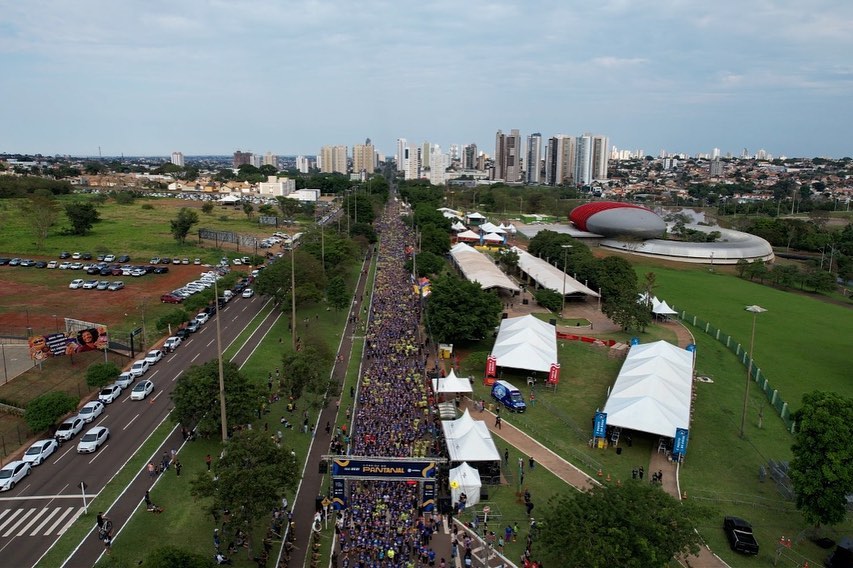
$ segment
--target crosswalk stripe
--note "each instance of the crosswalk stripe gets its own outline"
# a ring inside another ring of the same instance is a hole
[[[4,530],[6,526],[10,523],[20,514],[22,510],[20,509],[16,509],[12,511],[10,516],[1,524],[0,525],[0,531]]]
[[[54,508],[41,508],[37,514],[20,530],[18,536],[24,536],[27,531],[37,522],[39,518],[49,511]]]
[[[1,520],[11,511],[7,509],[5,510],[0,511],[0,520]]]
[[[4,538],[11,536],[17,528],[29,518],[37,509],[31,508],[26,511],[3,535]]]
[[[50,512],[32,531],[28,536],[37,536],[42,529],[49,523],[56,513],[57,513],[62,509],[60,507],[44,508],[44,510]]]
[[[83,514],[84,510],[81,506],[77,511],[68,521],[55,535],[60,536]]]
[[[66,511],[60,514],[58,518],[54,524],[50,526],[50,528],[46,530],[43,534],[47,536],[53,533],[65,517],[75,509],[75,507],[68,507]]]

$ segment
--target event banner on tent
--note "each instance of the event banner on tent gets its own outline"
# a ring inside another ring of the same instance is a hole
[[[421,506],[425,512],[430,512],[434,510],[435,506],[436,485],[434,480],[427,480],[422,483],[422,501]]]
[[[607,413],[601,412],[596,412],[594,419],[594,431],[593,436],[597,438],[602,438],[606,437],[606,427]]]
[[[346,477],[380,478],[404,480],[411,479],[415,480],[432,478],[436,477],[436,463],[427,461],[404,461],[388,458],[375,460],[359,459],[355,460],[335,459],[332,464],[332,475]]]
[[[332,506],[334,510],[341,510],[347,508],[346,487],[346,483],[344,479],[332,479]]]
[[[672,453],[675,455],[683,455],[686,453],[686,449],[688,441],[688,430],[683,428],[677,428],[674,440]]]

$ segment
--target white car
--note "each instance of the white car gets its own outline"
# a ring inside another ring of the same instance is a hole
[[[126,371],[121,373],[116,380],[115,383],[123,389],[125,389],[132,385],[135,380],[135,378],[131,373]]]
[[[112,384],[107,386],[102,389],[99,395],[99,400],[104,404],[109,404],[116,400],[120,395],[122,390],[121,387],[116,384]]]
[[[131,375],[135,378],[139,378],[148,372],[150,366],[147,360],[143,359],[135,362],[133,364],[129,371]]]
[[[172,352],[182,343],[182,339],[176,336],[172,336],[165,341],[163,345],[163,349],[167,352]]]
[[[58,426],[54,437],[60,442],[70,440],[76,436],[82,429],[84,424],[83,420],[78,415],[68,419]]]
[[[104,257],[104,262],[110,263],[115,262],[116,258],[115,255],[111,254],[109,254]]]
[[[58,262],[54,260],[53,261],[49,261],[46,268],[51,269],[56,269],[58,265]]]
[[[29,463],[33,466],[36,466],[44,462],[49,456],[55,452],[58,447],[58,442],[54,439],[44,439],[36,442],[31,445],[22,458],[22,460]]]
[[[243,264],[241,259],[237,258],[232,260],[232,264],[235,265],[241,265]]]
[[[11,489],[25,477],[31,473],[31,466],[29,462],[18,460],[9,463],[0,470],[0,491],[6,491]]]
[[[194,265],[201,265],[201,259],[199,258],[195,258],[193,262]]]
[[[65,262],[61,262],[58,266],[59,269],[66,270],[70,268],[71,263],[66,261]]]
[[[254,296],[254,292],[252,288],[247,288],[243,290],[242,295],[241,293],[242,298],[251,298]]]
[[[82,288],[85,289],[94,289],[97,287],[98,281],[96,280],[88,280],[83,283]]]
[[[103,403],[99,400],[94,400],[89,402],[80,409],[78,415],[85,423],[89,423],[93,421],[102,414],[105,408]]]
[[[200,312],[195,318],[196,321],[200,324],[204,324],[208,321],[210,316],[206,313],[204,312]]]
[[[78,453],[93,453],[108,440],[110,433],[108,428],[103,426],[96,426],[85,433],[78,443],[77,450]]]
[[[135,386],[132,391],[130,396],[131,400],[142,400],[146,398],[153,391],[154,385],[151,380],[146,379],[145,381],[142,381]]]
[[[81,289],[84,285],[84,280],[80,279],[73,279],[69,285],[70,290],[71,289]]]
[[[150,365],[153,365],[160,361],[163,357],[164,353],[160,350],[155,349],[148,352],[144,360]]]

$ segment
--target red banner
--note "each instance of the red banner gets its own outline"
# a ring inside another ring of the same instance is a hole
[[[548,384],[552,384],[556,385],[559,382],[560,364],[556,363],[552,363],[550,369],[549,374],[547,380]]]
[[[496,376],[496,357],[491,355],[487,358],[486,369],[486,377],[492,377]]]

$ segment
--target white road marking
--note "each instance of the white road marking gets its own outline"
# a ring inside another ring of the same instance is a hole
[[[153,398],[152,400],[156,400],[163,392],[161,389]]]
[[[21,509],[17,509],[13,511],[12,511],[10,516],[1,524],[0,525],[0,530],[3,530],[10,523],[20,514],[22,510]]]
[[[108,446],[108,444],[104,444],[100,450],[95,452],[93,458],[89,461],[89,465],[93,463],[97,457],[103,453]]]
[[[191,362],[193,362],[199,357],[201,353],[198,353],[196,356],[191,359]]]
[[[3,535],[4,538],[8,538],[24,521],[34,513],[38,509],[32,508],[26,511],[23,516],[20,517]]]
[[[26,525],[22,527],[18,535],[18,536],[22,536],[37,522],[40,517],[51,509],[46,508],[42,508]],[[37,509],[33,509],[34,511]]]
[[[71,450],[73,448],[69,447],[68,449],[53,462],[55,464],[68,454]]]
[[[56,513],[60,512],[62,509],[61,507],[58,507],[49,509],[45,508],[46,511],[50,510],[50,513],[46,518],[33,529],[29,536],[35,536],[49,523]]]
[[[124,431],[125,430],[138,418],[140,414],[138,413],[132,418],[122,430]]]
[[[68,521],[56,534],[57,536],[61,535],[83,514],[84,510],[81,506],[77,511]],[[55,529],[55,526],[50,528]]]

